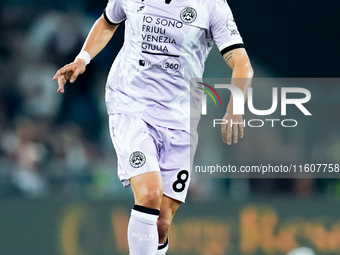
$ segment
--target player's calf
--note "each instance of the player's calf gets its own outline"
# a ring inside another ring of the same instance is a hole
[[[157,222],[158,231],[159,239],[159,243],[162,244],[166,243],[167,238],[169,231],[172,220],[172,218],[168,217],[163,217],[165,216],[161,214]]]

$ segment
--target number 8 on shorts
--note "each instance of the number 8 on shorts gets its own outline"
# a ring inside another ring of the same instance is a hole
[[[187,170],[181,170],[177,175],[177,179],[173,184],[173,190],[176,192],[180,192],[184,191],[185,187],[186,187],[186,183],[189,177],[189,174]]]

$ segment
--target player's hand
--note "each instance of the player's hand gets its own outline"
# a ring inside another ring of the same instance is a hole
[[[84,60],[82,59],[77,59],[77,60],[63,67],[57,71],[53,78],[53,80],[58,80],[58,88],[57,92],[62,93],[64,93],[64,87],[67,81],[71,83],[75,82],[75,81],[80,74],[84,73],[86,68],[86,64]]]
[[[244,134],[243,118],[242,115],[225,114],[223,118],[223,122],[225,123],[221,125],[221,132],[222,138],[224,143],[227,143],[229,146],[233,143],[237,143],[239,138],[243,138]]]

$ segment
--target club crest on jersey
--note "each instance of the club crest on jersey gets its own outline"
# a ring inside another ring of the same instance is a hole
[[[232,14],[228,14],[227,21],[227,28],[230,32],[230,34],[231,36],[236,35],[236,36],[239,35],[239,32],[233,16]]]
[[[129,159],[129,161],[132,167],[137,168],[141,167],[145,164],[146,160],[146,158],[144,154],[145,153],[143,153],[139,151],[136,151],[132,153]]]
[[[186,23],[191,23],[195,21],[197,16],[197,13],[195,9],[191,7],[187,7],[183,9],[180,14],[181,20]]]

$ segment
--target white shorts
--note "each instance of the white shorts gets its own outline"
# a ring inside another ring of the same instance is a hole
[[[129,179],[135,176],[145,173],[160,170],[163,182],[164,195],[179,201],[184,202],[186,197],[190,180],[190,175],[191,167],[198,140],[197,132],[190,132],[183,130],[177,130],[150,124],[139,118],[124,114],[109,115],[110,134],[118,159],[118,176],[125,187],[130,185]]]

